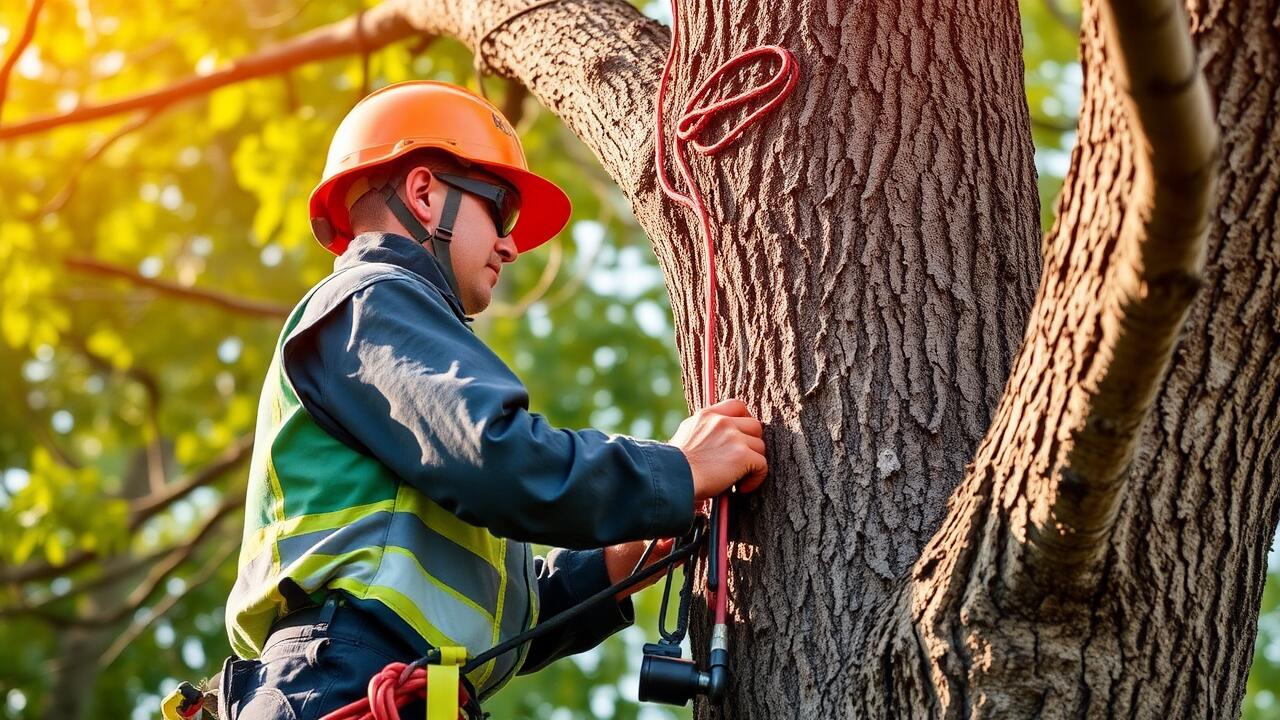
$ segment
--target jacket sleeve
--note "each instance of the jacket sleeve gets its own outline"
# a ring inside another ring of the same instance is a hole
[[[551,551],[546,558],[535,558],[540,600],[539,622],[544,622],[576,605],[610,585],[602,550],[577,551],[557,549]],[[558,630],[532,642],[520,670],[521,674],[536,672],[555,660],[591,649],[611,635],[634,623],[634,610],[630,597],[619,602],[607,601],[587,611]]]
[[[461,322],[434,288],[408,278],[389,278],[361,288],[285,345],[284,367],[305,408],[321,426],[349,444],[375,457],[434,501],[466,521],[504,537],[570,548],[591,548],[636,539],[682,535],[694,518],[692,478],[682,451],[667,444],[585,430],[558,429],[528,409],[528,392],[503,362]]]

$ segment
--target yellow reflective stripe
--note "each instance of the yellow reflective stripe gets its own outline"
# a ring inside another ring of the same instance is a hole
[[[330,582],[330,587],[345,590],[362,599],[374,599],[390,608],[416,631],[433,647],[439,647],[456,644],[454,640],[426,619],[410,598],[390,587],[378,585],[370,586],[351,578],[339,578]]]
[[[279,522],[281,536],[290,536],[298,534],[337,528],[348,524],[366,515],[385,510],[393,511],[395,502],[393,498],[326,513],[321,513],[302,515]]]
[[[395,546],[385,546],[384,551],[388,553],[394,553],[410,560],[413,564],[430,583],[443,591],[448,595],[480,613],[496,628],[498,627],[493,613],[457,590],[441,581],[425,569],[417,557],[412,553],[402,548]],[[501,595],[497,603],[501,607]]]
[[[284,500],[283,491],[274,462],[274,453],[270,452],[270,447],[282,426],[283,413],[280,395],[278,390],[271,393],[271,400],[272,420],[268,438],[258,438],[257,442],[265,441],[267,445],[265,456],[267,477],[272,496],[272,503],[271,514],[275,521],[280,521],[284,519]],[[272,372],[276,370],[279,362],[278,352],[272,361]]]
[[[387,552],[375,581],[366,588],[361,598],[378,600],[392,609],[402,619],[421,634],[434,647],[461,646],[477,653],[488,649],[493,625],[492,616],[422,571],[419,563],[407,554]],[[492,672],[496,661],[490,661],[482,667],[472,671],[469,676],[478,688]],[[415,587],[409,576],[417,573],[427,582]],[[434,622],[427,619],[427,612],[431,613]],[[446,633],[441,627],[447,627],[451,632]]]
[[[348,524],[366,515],[385,510],[390,511],[394,509],[395,500],[389,499],[337,511],[297,516],[276,522],[268,526],[257,529],[251,537],[245,537],[243,550],[250,558],[265,550],[269,543],[274,547],[275,539],[322,530],[334,529]]]
[[[490,643],[491,647],[498,644],[501,634],[501,620],[503,616],[507,585],[510,581],[509,574],[506,570],[505,557],[509,544],[504,542],[499,544],[499,550],[503,556],[500,560],[504,569],[500,576],[500,584],[497,601],[497,605],[493,616],[494,620],[492,636]],[[495,660],[485,664],[481,677],[473,683],[478,687],[484,686],[497,666],[496,657]]]
[[[504,572],[499,552],[495,547],[504,543],[483,529],[466,523],[405,483],[397,495],[398,510],[412,513],[422,518],[434,531],[469,551],[492,566],[499,572]]]
[[[268,453],[266,459],[266,473],[272,496],[271,511],[271,515],[277,523],[284,519],[284,510],[283,506],[284,502],[283,491],[274,462],[272,454]]]
[[[379,547],[357,548],[349,552],[335,555],[307,555],[282,568],[278,576],[291,578],[307,593],[318,591],[340,576],[351,577],[367,583],[376,577],[377,571],[383,555],[383,549]],[[345,569],[349,572],[338,572]]]

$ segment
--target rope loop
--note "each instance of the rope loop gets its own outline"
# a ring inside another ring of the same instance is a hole
[[[699,153],[710,156],[720,152],[737,140],[746,129],[774,109],[792,90],[798,79],[798,67],[793,55],[785,49],[774,45],[765,45],[748,50],[724,63],[706,80],[701,84],[686,104],[683,115],[677,120],[676,137],[686,142]],[[762,85],[744,90],[735,95],[701,108],[694,108],[716,85],[717,81],[729,71],[762,57],[775,57],[779,63],[772,77]],[[719,140],[708,145],[698,142],[695,137],[718,114],[747,104],[769,93],[774,95],[759,108],[749,114]]]

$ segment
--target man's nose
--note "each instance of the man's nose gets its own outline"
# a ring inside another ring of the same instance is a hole
[[[498,242],[496,248],[501,259],[505,263],[513,262],[519,254],[513,238],[510,234],[506,236],[498,238]]]

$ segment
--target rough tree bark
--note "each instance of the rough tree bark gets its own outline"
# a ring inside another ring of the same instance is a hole
[[[801,63],[801,82],[783,108],[714,160],[691,160],[715,219],[721,273],[719,394],[744,398],[767,423],[773,479],[745,509],[731,587],[735,681],[723,710],[701,707],[700,715],[737,717],[1224,716],[1239,714],[1270,542],[1277,523],[1276,442],[1280,429],[1280,367],[1270,361],[1280,343],[1276,274],[1280,245],[1280,1],[1205,0],[1188,5],[1191,35],[1217,109],[1210,119],[1186,36],[1187,18],[1164,0],[1115,3],[1115,23],[1090,0],[1081,19],[1085,88],[1080,136],[1054,228],[1041,243],[1016,3],[949,0],[907,3],[802,2],[790,8],[757,0],[677,0],[684,23],[668,110],[675,114],[694,85],[730,56],[756,44],[783,44]],[[633,204],[668,279],[690,404],[697,405],[703,271],[693,217],[663,200],[654,176],[652,105],[670,34],[626,3],[609,0],[386,0],[376,15],[425,35],[457,37],[479,53],[488,70],[521,82],[590,146]],[[725,96],[768,71],[762,67],[726,81]]]

